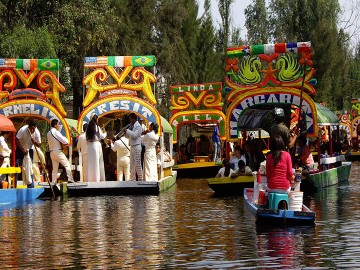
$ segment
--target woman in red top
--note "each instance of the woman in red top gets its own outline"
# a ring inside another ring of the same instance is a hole
[[[290,154],[285,150],[285,143],[280,135],[276,135],[271,139],[270,148],[270,153],[266,159],[266,174],[268,181],[268,192],[289,193],[291,188],[290,184],[294,179],[292,167],[292,162]]]

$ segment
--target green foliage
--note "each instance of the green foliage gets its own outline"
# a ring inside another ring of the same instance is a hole
[[[50,33],[46,27],[40,27],[35,30],[29,29],[23,26],[17,26],[13,28],[3,31],[0,35],[0,41],[1,39],[0,46],[1,56],[8,58],[57,58],[57,54],[56,52],[58,47],[56,37]]]
[[[252,4],[251,4],[245,9],[245,13],[246,21],[245,25],[247,29],[248,36],[248,40],[250,44],[263,44],[268,43],[269,39],[268,21],[265,3],[265,0],[257,0]]]

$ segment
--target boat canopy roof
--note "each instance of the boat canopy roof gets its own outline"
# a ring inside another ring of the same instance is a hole
[[[16,130],[12,121],[5,116],[4,115],[0,115],[0,131],[5,131],[16,132]]]
[[[168,133],[172,134],[173,132],[173,130],[170,124],[164,117],[160,116],[161,120],[161,123],[163,130],[164,133]]]
[[[318,125],[321,126],[330,126],[328,125],[334,126],[338,126],[339,124],[339,120],[337,116],[329,109],[326,107],[325,107],[318,103],[314,103],[316,104],[317,113],[318,117]]]
[[[260,126],[262,121],[265,117],[267,114],[271,112],[271,110],[265,110],[249,108],[244,112],[243,112],[239,118],[238,123],[238,130],[250,130],[252,131],[261,130]]]

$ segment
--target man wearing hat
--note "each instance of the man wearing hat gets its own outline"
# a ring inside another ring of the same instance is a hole
[[[281,108],[275,108],[273,111],[274,116],[276,123],[276,124],[272,126],[270,133],[270,137],[273,138],[277,135],[281,136],[285,144],[285,145],[288,149],[292,147],[295,142],[296,138],[295,134],[291,133],[288,127],[285,125],[284,120],[285,122],[285,117],[284,110]]]

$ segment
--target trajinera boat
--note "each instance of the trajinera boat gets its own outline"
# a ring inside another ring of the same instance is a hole
[[[269,132],[272,125],[275,121],[271,113],[275,106],[285,108],[287,125],[291,128],[299,128],[302,133],[306,133],[307,139],[315,139],[320,137],[324,127],[332,127],[339,126],[339,121],[335,114],[320,104],[314,102],[313,97],[316,92],[314,88],[316,82],[314,78],[315,71],[312,65],[311,57],[312,51],[310,42],[298,42],[294,43],[287,43],[265,44],[227,48],[227,64],[226,69],[227,75],[225,79],[227,96],[226,125],[226,142],[241,143],[239,139],[241,133],[251,130],[259,132],[263,129]],[[319,159],[314,170],[310,171],[310,174],[304,175],[303,187],[311,186],[321,188],[348,180],[352,163],[344,162],[344,157],[339,154],[335,157],[334,153],[329,153],[334,155],[333,157]]]
[[[171,98],[171,111],[172,115],[169,122],[173,129],[173,141],[176,151],[176,163],[174,168],[178,173],[178,177],[183,178],[199,178],[215,176],[218,171],[221,167],[221,158],[223,154],[223,142],[225,138],[226,123],[224,114],[222,111],[223,104],[222,99],[222,84],[218,82],[211,83],[195,84],[171,86],[170,90]],[[220,155],[215,161],[213,152],[214,152],[211,136],[216,125],[219,131],[221,148]]]
[[[29,202],[33,201],[39,197],[44,191],[44,188],[42,187],[27,188],[27,186],[21,185],[17,185],[15,174],[21,173],[21,168],[15,166],[15,137],[16,131],[15,127],[10,119],[1,114],[0,115],[0,132],[11,132],[11,146],[12,152],[10,158],[10,166],[6,167],[0,168],[0,175],[6,175],[6,177],[1,184],[2,186],[0,190],[0,205],[7,205],[16,203]],[[2,157],[1,163],[3,163],[5,157]]]
[[[171,143],[173,130],[166,119],[161,116],[155,106],[157,102],[153,89],[156,78],[154,74],[156,61],[155,56],[150,55],[148,56],[116,56],[86,57],[84,60],[84,75],[83,82],[85,95],[83,102],[84,109],[81,113],[77,123],[77,129],[79,134],[82,132],[83,124],[89,122],[92,115],[97,114],[99,121],[99,126],[106,130],[109,137],[113,136],[120,130],[126,126],[127,115],[133,113],[142,118],[146,124],[155,123],[159,124],[160,147],[164,149],[164,133],[168,133]],[[158,172],[159,177],[158,181],[117,181],[111,178],[115,173],[114,169],[110,172],[109,181],[93,182],[88,182],[87,179],[83,179],[78,182],[66,184],[67,193],[71,196],[104,195],[141,194],[146,194],[157,195],[175,185],[177,176],[176,171],[171,170],[174,164],[174,160],[168,161],[164,161],[164,152],[160,151],[160,161]],[[114,154],[110,149],[109,152],[104,153],[104,160]],[[80,173],[82,170],[81,161],[79,167]],[[107,145],[104,149],[109,149]],[[172,150],[170,147],[170,155]]]

